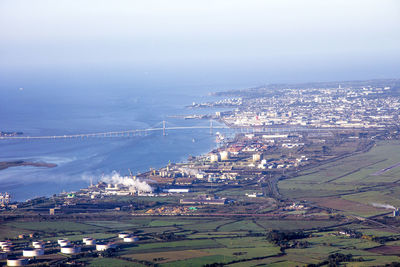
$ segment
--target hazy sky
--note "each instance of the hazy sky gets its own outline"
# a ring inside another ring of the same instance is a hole
[[[111,0],[107,1],[97,0],[0,0],[0,71],[8,75],[17,71],[33,71],[63,68],[88,71],[92,69],[113,67],[142,73],[191,71],[201,73],[205,77],[209,74],[225,76],[248,75],[249,82],[289,80],[330,80],[334,79],[396,77],[400,77],[400,1],[396,0],[244,0],[200,0],[196,1],[186,0]]]

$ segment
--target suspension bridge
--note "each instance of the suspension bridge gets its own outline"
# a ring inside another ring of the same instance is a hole
[[[122,137],[130,137],[138,135],[145,134],[152,132],[161,132],[163,136],[167,136],[167,131],[182,130],[188,130],[192,129],[195,130],[208,129],[211,135],[213,133],[213,129],[229,129],[244,132],[255,131],[255,128],[232,128],[227,126],[213,125],[213,121],[210,119],[210,123],[207,127],[206,125],[200,126],[167,126],[165,121],[160,122],[159,124],[163,123],[161,127],[155,127],[143,129],[137,129],[118,131],[114,131],[91,133],[56,135],[34,136],[0,136],[0,140],[24,140],[47,139],[66,139],[81,138],[79,139],[88,138],[99,138]],[[313,129],[301,128],[263,128],[258,130],[264,132],[274,133],[281,132],[305,131],[309,131]]]

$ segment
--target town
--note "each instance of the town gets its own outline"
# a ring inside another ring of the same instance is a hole
[[[210,103],[194,104],[189,108],[216,107],[229,107],[234,109],[206,115],[240,131],[230,138],[219,132],[215,133],[216,147],[207,154],[189,157],[185,162],[170,163],[161,168],[135,174],[128,171],[124,174],[117,173],[96,179],[89,186],[78,191],[58,194],[51,197],[41,197],[22,202],[13,202],[9,194],[1,195],[0,219],[9,230],[3,233],[1,261],[9,266],[32,264],[84,264],[91,258],[108,258],[118,261],[152,266],[173,261],[160,246],[159,256],[149,256],[150,249],[145,249],[161,242],[191,242],[197,245],[181,245],[188,249],[195,249],[200,257],[212,255],[209,245],[201,246],[202,239],[212,235],[215,240],[231,239],[245,239],[268,243],[270,255],[259,254],[244,246],[242,255],[231,246],[225,247],[229,259],[208,260],[204,264],[248,262],[264,259],[274,260],[299,254],[298,248],[309,249],[314,246],[326,249],[336,246],[346,261],[364,261],[361,255],[368,254],[373,264],[378,264],[381,255],[398,259],[392,252],[400,239],[399,200],[396,196],[398,184],[397,176],[400,157],[397,152],[400,144],[399,119],[400,95],[398,81],[388,80],[375,85],[343,83],[323,87],[270,89],[261,87],[247,91],[219,93],[223,94],[237,94],[238,98],[230,98]],[[347,247],[340,244],[344,238],[358,241],[349,257],[346,252]],[[280,235],[289,235],[289,231],[298,231],[284,242],[277,241]],[[333,240],[333,246],[317,241],[317,237]],[[68,224],[69,218],[74,218],[77,229]],[[276,233],[276,223],[283,232]],[[38,221],[48,228],[39,227]],[[199,222],[209,226],[201,228]],[[326,253],[318,259],[325,260]]]

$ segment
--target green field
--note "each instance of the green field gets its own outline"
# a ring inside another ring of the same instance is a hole
[[[6,226],[13,228],[28,230],[33,231],[56,232],[77,232],[94,231],[98,231],[103,229],[103,227],[93,226],[81,223],[66,221],[43,221],[39,222],[17,222],[7,223]]]
[[[150,266],[155,263],[159,266],[202,266],[206,264],[222,263],[228,266],[302,266],[324,262],[332,253],[352,254],[354,259],[363,261],[342,263],[348,266],[375,266],[400,261],[400,252],[394,251],[400,244],[400,235],[395,227],[389,228],[356,216],[369,216],[391,212],[388,210],[373,206],[373,204],[387,204],[400,207],[400,166],[379,174],[378,171],[400,162],[400,141],[381,141],[367,153],[355,155],[308,169],[299,173],[297,177],[279,181],[278,187],[283,198],[305,200],[315,204],[320,207],[301,211],[285,212],[283,216],[269,217],[233,216],[229,217],[155,216],[134,216],[127,214],[120,217],[85,217],[78,221],[63,219],[56,221],[25,221],[21,218],[3,223],[0,228],[0,239],[11,238],[15,245],[25,246],[30,239],[16,239],[18,234],[35,232],[42,241],[54,241],[63,237],[79,245],[83,237],[89,236],[101,241],[117,242],[117,250],[109,254],[86,254],[79,260],[90,266]],[[241,208],[255,209],[259,207],[265,209],[283,207],[292,201],[272,200],[268,197],[248,200],[251,205],[228,205],[223,207],[225,212],[242,212]],[[305,231],[304,235],[291,239],[279,239],[280,243],[269,235],[272,230],[279,230],[283,233]],[[117,234],[123,231],[131,232],[139,237],[139,242],[123,243]],[[243,190],[232,188],[219,195],[243,196]],[[343,228],[355,231],[360,235],[351,237],[338,234]],[[324,216],[308,217],[308,210],[313,210]],[[390,217],[396,227],[400,225],[400,221]],[[90,248],[86,247],[86,252],[92,253]],[[214,206],[206,208],[212,210]]]
[[[398,187],[400,179],[400,166],[383,173],[376,173],[381,170],[387,168],[400,162],[400,141],[381,141],[369,151],[365,153],[357,154],[301,172],[299,176],[292,178],[280,181],[278,185],[281,194],[287,197],[301,199],[309,199],[318,204],[318,201],[323,198],[330,197],[331,201],[325,205],[334,209],[336,205],[339,210],[346,211],[353,214],[368,216],[386,212],[381,208],[377,208],[372,205],[373,203],[384,204],[389,204],[395,206],[400,206],[400,188]],[[335,203],[335,199],[347,200],[348,202]]]

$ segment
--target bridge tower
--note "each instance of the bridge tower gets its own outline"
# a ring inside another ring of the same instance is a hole
[[[166,136],[166,123],[164,119],[163,122],[163,136]]]
[[[213,133],[213,122],[214,121],[210,120],[210,135],[214,134]]]

